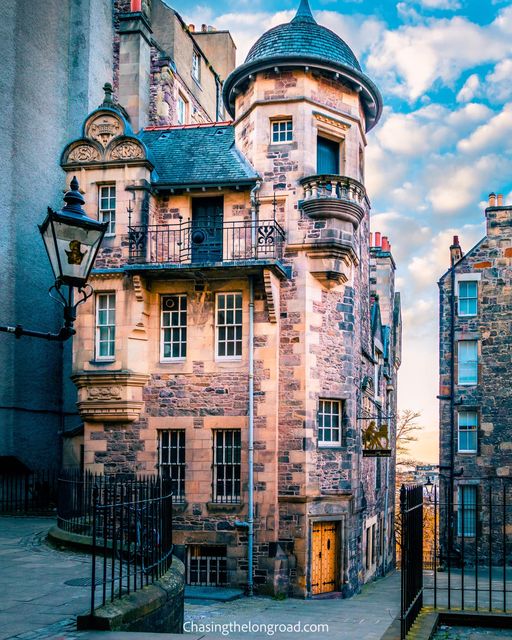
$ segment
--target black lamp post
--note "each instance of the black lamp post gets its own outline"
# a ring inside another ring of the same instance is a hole
[[[48,208],[47,217],[39,227],[55,277],[55,282],[48,294],[63,306],[64,324],[58,333],[50,333],[28,330],[20,326],[0,326],[0,332],[12,333],[18,338],[24,335],[54,341],[65,341],[75,334],[73,326],[76,319],[76,310],[78,305],[86,301],[93,293],[92,287],[87,282],[89,276],[108,224],[88,217],[82,207],[85,201],[79,190],[79,185],[75,176],[70,185],[70,189],[64,196],[65,205],[59,212]],[[74,288],[80,296],[78,300],[74,302]]]

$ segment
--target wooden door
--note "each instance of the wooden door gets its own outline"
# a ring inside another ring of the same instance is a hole
[[[223,260],[223,197],[212,197],[210,198],[194,198],[192,202],[192,221],[190,237],[191,257],[193,262],[218,262]]]
[[[340,144],[329,139],[318,136],[317,141],[317,173],[321,175],[330,174],[338,175],[340,168]]]
[[[317,522],[313,524],[312,537],[312,565],[311,569],[312,581],[312,595],[331,592],[338,590],[339,560],[339,530],[338,523],[334,522]]]

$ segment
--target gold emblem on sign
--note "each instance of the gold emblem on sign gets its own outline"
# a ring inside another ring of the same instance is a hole
[[[69,244],[70,251],[66,250],[66,254],[68,259],[68,264],[73,265],[81,265],[84,257],[88,251],[81,252],[81,245],[80,241],[76,240],[72,240]]]
[[[369,450],[375,450],[388,449],[389,447],[388,425],[384,423],[378,429],[375,421],[371,421],[366,429],[362,433],[363,448]]]

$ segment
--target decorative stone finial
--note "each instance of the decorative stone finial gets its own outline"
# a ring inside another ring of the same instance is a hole
[[[113,104],[113,97],[112,99],[113,89],[111,83],[106,82],[103,87],[104,93],[104,98],[103,105],[109,105]]]
[[[316,22],[311,11],[310,5],[308,0],[301,0],[299,7],[295,16],[291,22],[303,22],[316,23]]]
[[[71,181],[70,186],[70,190],[66,192],[63,198],[66,204],[63,208],[63,211],[71,212],[76,214],[85,215],[85,211],[81,208],[85,204],[85,200],[79,189],[79,184],[76,176],[74,176]]]

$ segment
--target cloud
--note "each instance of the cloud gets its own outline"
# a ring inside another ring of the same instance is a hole
[[[479,153],[491,149],[496,150],[502,147],[509,148],[509,140],[512,133],[512,102],[504,106],[502,111],[493,117],[487,122],[479,127],[467,138],[460,140],[457,146],[458,150],[465,153]]]
[[[462,16],[438,19],[429,18],[418,24],[400,26],[398,29],[386,31],[381,39],[375,43],[367,60],[368,69],[375,74],[389,91],[413,102],[438,85],[452,88],[462,72],[475,66],[499,61],[512,52],[510,36],[512,29],[512,7],[506,7],[500,11],[494,21],[487,25],[479,25]]]
[[[480,87],[480,79],[478,74],[471,74],[468,78],[463,86],[458,93],[456,98],[457,102],[467,102],[471,100],[478,95]]]

